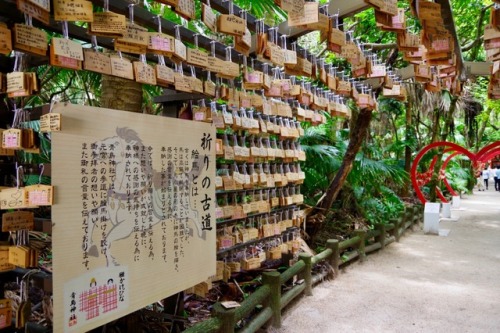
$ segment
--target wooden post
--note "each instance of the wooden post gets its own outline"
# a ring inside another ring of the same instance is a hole
[[[222,333],[234,333],[235,331],[236,317],[236,310],[234,309],[225,309],[220,303],[216,303],[213,307],[216,316],[220,319],[221,323],[220,329],[219,332]]]
[[[268,303],[273,313],[272,320],[272,324],[274,328],[281,328],[281,294],[280,273],[276,271],[271,272],[264,272],[262,276],[262,280],[264,285],[269,285],[270,290],[269,303]]]
[[[364,261],[366,256],[365,249],[365,241],[366,231],[364,230],[355,230],[354,233],[357,237],[358,235],[360,239],[360,242],[358,248],[359,257],[361,262],[363,262]]]
[[[386,235],[385,224],[381,223],[377,223],[375,226],[376,229],[380,231],[380,234],[376,239],[377,242],[380,242],[381,246],[381,250],[385,248],[385,241]]]
[[[300,253],[299,256],[299,260],[301,260],[305,263],[305,267],[303,272],[304,282],[306,286],[305,285],[305,290],[304,292],[306,296],[312,296],[312,255],[308,253]]]
[[[329,259],[329,264],[333,267],[334,273],[333,279],[334,278],[338,277],[339,273],[340,249],[339,251],[339,241],[335,239],[329,239],[328,241],[327,239],[327,243],[326,247],[332,250],[332,254],[330,258]]]
[[[403,216],[397,219],[395,222],[394,234],[396,242],[399,242],[400,238],[400,231],[399,231],[402,224],[404,224],[404,214],[403,212]]]

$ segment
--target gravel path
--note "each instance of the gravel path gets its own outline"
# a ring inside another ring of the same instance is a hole
[[[285,310],[282,329],[269,328],[268,333],[380,332],[474,332],[500,332],[500,192],[495,192],[491,187],[489,191],[481,192],[461,199],[461,210],[452,210],[452,217],[459,217],[458,222],[444,221],[440,222],[440,229],[451,229],[447,237],[424,235],[422,231],[408,232],[401,238],[400,243],[393,243],[384,250],[368,256],[364,263],[354,263],[342,271],[338,279],[322,283],[313,289],[313,297],[303,297]]]

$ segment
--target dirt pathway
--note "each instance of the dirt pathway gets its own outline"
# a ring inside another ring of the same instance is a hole
[[[461,199],[461,210],[452,210],[452,217],[460,217],[457,222],[440,222],[440,229],[451,229],[447,237],[424,235],[422,231],[408,232],[399,243],[393,243],[384,250],[368,256],[364,263],[354,263],[342,271],[338,279],[322,283],[313,289],[313,297],[303,297],[285,311],[282,329],[277,330],[270,328],[268,332],[276,333],[379,332],[474,332],[500,332],[500,192],[495,192],[490,186],[490,190]]]

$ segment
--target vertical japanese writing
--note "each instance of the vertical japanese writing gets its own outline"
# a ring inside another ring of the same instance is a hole
[[[211,231],[213,228],[211,224],[211,220],[210,209],[212,199],[206,192],[201,200],[202,207],[204,212],[201,219],[202,225],[202,230]],[[201,147],[204,152],[209,153],[211,149],[212,139],[211,135],[203,132],[203,136],[201,140]],[[207,174],[202,181],[202,189],[208,189],[211,184],[211,180],[210,175]],[[205,153],[203,160],[203,168],[205,171],[209,170],[209,165],[210,161],[209,156]]]
[[[90,149],[87,143],[82,143],[81,160],[81,191],[82,213],[83,225],[82,223],[83,235],[82,243],[83,251],[83,264],[88,271],[89,268],[89,248],[88,248],[90,244],[89,239],[89,173],[89,169]]]

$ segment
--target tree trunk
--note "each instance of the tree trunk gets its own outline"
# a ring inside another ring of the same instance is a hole
[[[410,140],[411,131],[413,130],[411,126],[412,120],[412,115],[413,105],[409,100],[406,109],[405,139],[406,143],[405,150],[405,170],[409,176],[411,171],[412,159],[412,152],[411,147],[407,144]],[[403,197],[408,197],[410,188],[410,181],[408,180],[404,185],[401,193]]]
[[[372,110],[368,109],[361,109],[354,123],[350,137],[350,140],[346,152],[339,170],[332,181],[327,190],[324,198],[320,204],[320,208],[327,210],[331,208],[339,193],[347,177],[351,170],[356,155],[359,151],[366,136],[367,130],[371,122]]]
[[[432,177],[430,183],[430,202],[436,202],[437,196],[437,187],[439,184],[439,174],[443,163],[442,156],[443,158],[444,147],[438,148],[437,160],[434,168]],[[453,121],[453,115],[455,111],[458,98],[456,97],[452,97],[450,108],[446,116],[442,131],[440,141],[446,141],[450,132],[450,128]],[[436,140],[438,136],[436,133]]]
[[[123,79],[118,77],[105,75],[103,73],[102,78],[102,84],[101,105],[102,107],[114,109],[139,113],[142,112],[142,85],[134,81]]]

